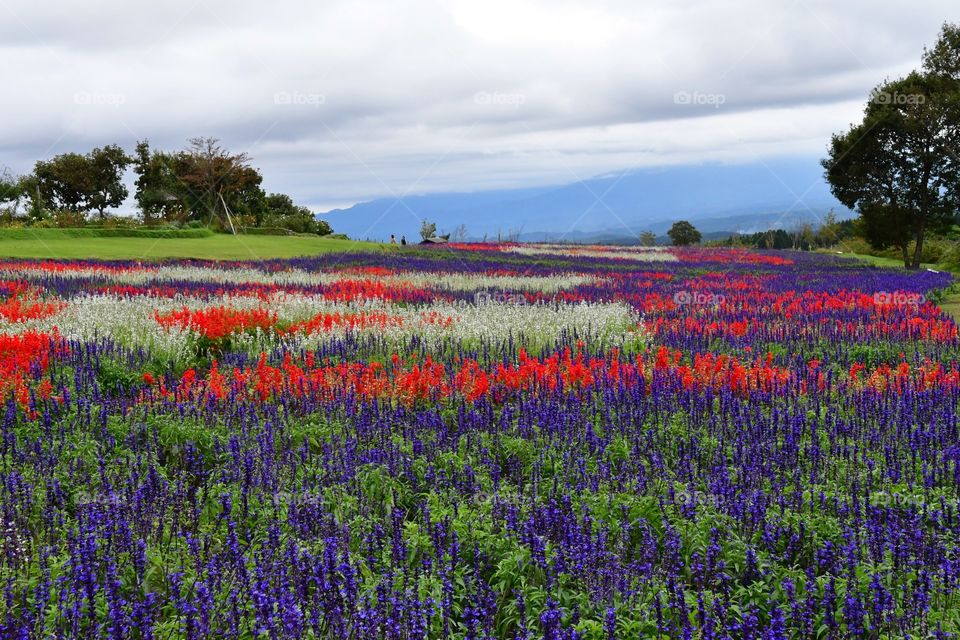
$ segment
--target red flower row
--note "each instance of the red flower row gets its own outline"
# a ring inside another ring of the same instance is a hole
[[[203,309],[193,310],[185,308],[165,314],[154,313],[157,323],[166,328],[175,327],[194,330],[207,338],[214,340],[223,338],[237,332],[258,328],[266,329],[276,324],[277,319],[275,314],[264,309],[239,310],[222,306]]]

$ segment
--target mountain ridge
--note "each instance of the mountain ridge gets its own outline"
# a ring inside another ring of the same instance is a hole
[[[778,161],[734,165],[712,164],[689,165],[606,174],[567,184],[471,192],[450,192],[377,199],[320,214],[337,231],[359,238],[386,239],[391,234],[418,240],[421,219],[436,222],[440,232],[451,232],[460,224],[466,225],[468,238],[515,236],[523,240],[591,237],[601,235],[629,238],[648,230],[661,235],[676,219],[688,219],[703,232],[735,232],[750,233],[778,226],[787,227],[808,222],[815,225],[832,209],[842,219],[855,215],[832,196],[817,162],[806,159],[786,159]]]

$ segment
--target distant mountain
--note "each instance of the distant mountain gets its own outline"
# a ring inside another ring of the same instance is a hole
[[[496,190],[467,193],[446,193],[379,199],[320,214],[335,230],[357,238],[387,239],[391,233],[413,240],[419,239],[420,219],[436,222],[441,232],[449,232],[464,223],[470,238],[494,238],[520,232],[521,239],[584,242],[629,242],[646,229],[661,235],[678,219],[687,219],[706,234],[737,232],[750,233],[775,227],[790,228],[807,221],[815,225],[832,208],[841,219],[853,215],[831,195],[816,159],[791,159],[772,162],[734,165],[707,164],[639,170],[599,176],[562,186]]]

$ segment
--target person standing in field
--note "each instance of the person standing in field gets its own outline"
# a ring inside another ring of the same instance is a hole
[[[394,234],[391,234],[390,237],[390,244],[394,245],[396,244],[396,240]]]
[[[405,237],[405,235],[403,236],[401,236],[401,245],[404,246],[407,244]]]

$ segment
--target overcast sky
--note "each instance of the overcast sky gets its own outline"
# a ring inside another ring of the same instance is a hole
[[[213,0],[179,2],[0,0],[0,57],[4,61],[0,97],[0,164],[26,172],[36,159],[115,142],[131,149],[138,138],[167,149],[181,148],[189,136],[213,135],[235,150],[249,152],[264,173],[266,190],[285,192],[318,210],[384,195],[564,183],[596,174],[645,166],[717,160],[739,162],[780,155],[823,155],[829,135],[855,121],[872,86],[918,66],[924,45],[932,45],[943,21],[960,19],[956,0],[879,3],[866,0],[729,2],[552,0],[236,2]]]

